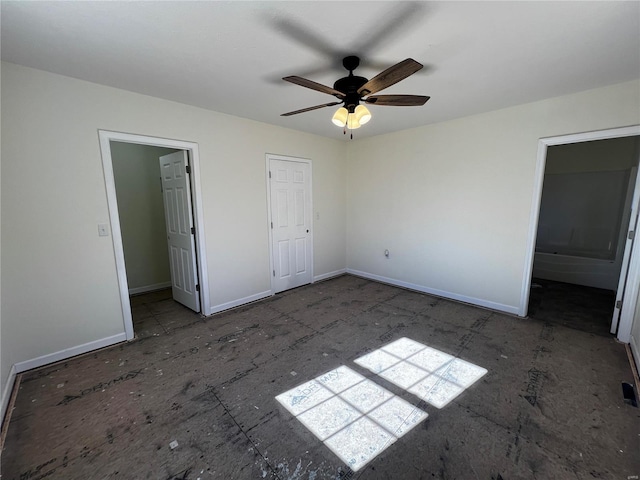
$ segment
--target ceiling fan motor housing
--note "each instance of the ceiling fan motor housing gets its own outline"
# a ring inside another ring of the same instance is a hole
[[[334,84],[334,89],[344,93],[345,108],[351,113],[359,103],[362,96],[356,91],[369,80],[367,78],[351,75],[337,80]]]

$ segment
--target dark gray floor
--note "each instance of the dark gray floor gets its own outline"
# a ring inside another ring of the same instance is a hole
[[[528,313],[529,318],[544,321],[595,334],[609,337],[615,301],[615,292],[608,290],[534,278],[532,282]]]
[[[640,410],[623,402],[620,382],[633,380],[625,351],[613,338],[566,327],[559,321],[521,319],[349,276],[345,276],[297,289],[205,320],[164,298],[135,300],[137,313],[151,312],[140,325],[137,340],[24,374],[2,458],[2,479],[238,479],[477,479],[627,479],[640,474]],[[354,472],[274,399],[277,395],[344,364],[428,413],[429,417],[358,471]],[[488,374],[440,410],[353,363],[356,358],[402,337],[413,339],[488,369]]]

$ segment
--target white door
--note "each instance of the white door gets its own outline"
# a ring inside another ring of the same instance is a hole
[[[624,245],[624,250],[621,271],[618,286],[616,293],[616,301],[614,308],[613,316],[609,333],[616,334],[618,329],[627,281],[631,253],[633,248],[638,219],[640,198],[640,179],[637,175],[636,170],[632,168],[632,174],[636,174],[635,186],[631,206],[631,213],[627,233],[627,238]]]
[[[311,204],[311,164],[307,161],[294,161],[278,159],[269,156],[270,215],[272,246],[272,288],[275,293],[310,283],[312,279],[311,217],[312,213]]]
[[[188,155],[186,151],[180,151],[159,158],[160,164],[164,204],[173,297],[176,301],[197,312],[200,312],[200,303],[195,251],[195,231],[193,227],[193,222],[190,185],[188,174]]]

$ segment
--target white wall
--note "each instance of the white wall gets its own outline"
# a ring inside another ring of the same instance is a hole
[[[4,331],[4,327],[2,323],[2,310],[0,307],[0,425],[2,424],[6,407],[9,399],[10,393],[9,389],[11,388],[13,381],[10,377],[13,363],[12,358],[9,354],[9,340]],[[0,213],[1,211],[2,201],[1,158],[0,154]],[[2,275],[0,270],[0,305],[2,305]],[[2,231],[0,222],[0,252],[1,246]],[[0,102],[0,112],[1,110],[1,100]]]
[[[159,158],[177,150],[159,147],[119,142],[111,142],[111,152],[126,267],[128,288],[137,292],[147,291],[162,284],[170,283],[171,279],[167,244],[164,205],[160,182],[160,171]]]
[[[526,267],[525,263],[538,143],[539,138],[631,125],[640,123],[640,82],[636,81],[514,107],[466,118],[351,142],[348,148],[347,189],[347,269],[369,276],[514,313],[519,310]],[[384,249],[390,249],[390,259],[383,255]],[[383,119],[382,107],[375,118]]]
[[[313,161],[314,210],[320,213],[320,220],[314,222],[314,260],[315,276],[345,269],[345,143],[35,70],[7,63],[2,66],[2,197],[2,319],[2,338],[10,361],[24,366],[28,360],[43,356],[38,362],[50,360],[55,352],[122,335],[124,331],[115,265],[112,237],[98,237],[97,223],[109,223],[106,195],[97,131],[101,129],[198,142],[199,148],[210,294],[214,306],[270,290],[265,164],[266,152],[309,158]]]

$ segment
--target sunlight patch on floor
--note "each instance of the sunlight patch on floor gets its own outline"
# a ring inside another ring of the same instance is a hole
[[[428,416],[425,412],[419,409],[347,367],[342,366],[277,396],[277,400],[300,421],[318,438],[354,471],[358,470]]]
[[[357,359],[355,363],[369,370],[401,388],[406,390],[437,408],[441,408],[445,406],[487,373],[487,370],[474,364],[422,344],[407,338],[402,338]]]

